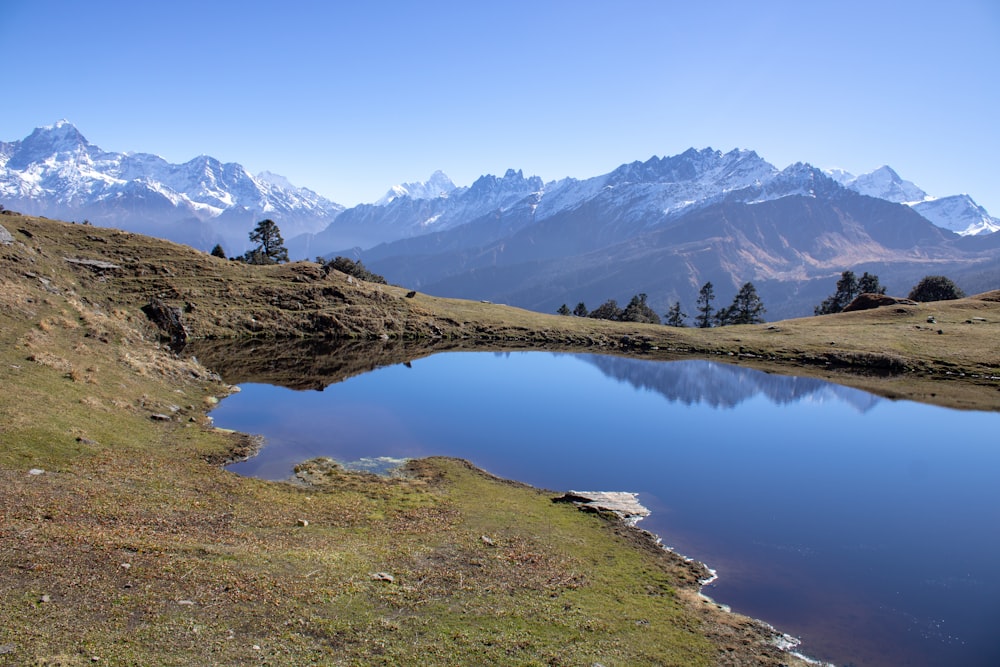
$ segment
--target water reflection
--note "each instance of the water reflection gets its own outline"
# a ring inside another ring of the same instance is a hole
[[[364,359],[337,352],[318,359],[293,346],[278,354],[246,353],[223,376],[232,383],[279,379],[288,386],[326,389],[304,392],[251,383],[212,413],[219,425],[265,435],[269,443],[257,458],[233,468],[242,474],[284,479],[296,462],[322,454],[344,460],[445,455],[465,458],[497,475],[556,490],[580,488],[637,492],[654,514],[642,523],[679,551],[716,567],[721,577],[708,591],[719,600],[804,638],[804,651],[841,664],[875,665],[1000,664],[994,632],[1000,617],[1000,532],[1000,487],[995,482],[1000,453],[993,436],[1000,428],[999,414],[954,411],[902,401],[882,400],[852,389],[707,362],[649,362],[600,356],[541,353],[482,354],[454,352],[414,358],[421,348],[382,346]],[[287,361],[300,371],[297,380],[279,367]]]
[[[626,382],[635,388],[656,391],[669,400],[689,405],[700,404],[723,408],[732,408],[757,396],[764,396],[774,404],[783,405],[808,400],[816,402],[841,401],[851,405],[860,412],[867,412],[882,399],[869,393],[816,379],[765,373],[734,365],[700,361],[678,361],[671,363],[650,363],[644,360],[600,355],[580,355],[580,358],[600,369],[607,377]]]

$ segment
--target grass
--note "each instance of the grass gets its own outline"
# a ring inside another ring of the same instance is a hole
[[[228,263],[173,244],[122,232],[15,216],[2,217],[16,243],[0,247],[0,500],[0,665],[163,664],[257,664],[776,665],[796,662],[772,646],[773,631],[745,617],[723,612],[696,594],[702,567],[663,550],[642,532],[550,500],[554,494],[497,479],[460,461],[438,458],[414,462],[406,477],[386,479],[312,463],[311,484],[275,483],[238,477],[219,467],[220,461],[253,450],[253,438],[212,428],[205,412],[230,390],[212,371],[226,358],[235,376],[312,385],[443,349],[540,347],[597,350],[667,359],[694,353],[775,370],[789,367],[927,400],[998,409],[996,347],[1000,304],[992,297],[762,325],[701,331],[626,325],[539,314],[503,306],[455,301],[352,281],[309,264],[263,268]],[[154,297],[179,310],[190,333],[219,340],[199,341],[198,359],[173,354],[140,310]],[[268,335],[293,336],[272,351],[232,352],[222,339]],[[316,339],[331,334],[389,340],[355,355]],[[110,261],[117,270],[67,263],[65,257]],[[844,369],[893,371],[891,375],[849,373]]]

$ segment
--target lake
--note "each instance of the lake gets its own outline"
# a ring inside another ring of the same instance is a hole
[[[366,467],[380,459],[444,455],[464,458],[494,474],[553,490],[634,491],[653,513],[639,525],[659,535],[665,544],[714,568],[720,577],[703,591],[714,599],[802,639],[801,652],[840,665],[1000,665],[1000,414],[958,411],[905,401],[894,401],[820,380],[768,374],[734,365],[695,360],[662,362],[604,356],[534,352],[447,352],[375,369],[313,392],[249,382],[212,412],[216,425],[264,435],[268,443],[257,457],[230,467],[236,473],[272,479],[288,478],[295,463],[320,455]]]

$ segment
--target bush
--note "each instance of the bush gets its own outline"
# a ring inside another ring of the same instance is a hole
[[[909,293],[908,298],[915,301],[922,302],[959,299],[965,296],[964,292],[947,277],[939,275],[931,275],[923,278]]]

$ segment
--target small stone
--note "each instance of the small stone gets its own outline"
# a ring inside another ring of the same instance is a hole
[[[252,649],[256,651],[260,651],[261,649],[261,647],[260,646],[255,644],[255,645],[252,646]]]
[[[171,421],[171,417],[167,415],[159,413],[150,414],[150,418],[155,421]]]
[[[377,581],[382,581],[388,583],[393,583],[394,579],[393,575],[385,572],[378,572],[371,575],[371,579]]]
[[[481,538],[482,542],[486,545],[491,547],[495,546],[495,542],[489,537],[485,535],[482,535]]]
[[[296,524],[300,527],[308,527],[309,523],[309,521],[304,519],[298,519]]]
[[[51,596],[47,594],[44,594],[40,597],[39,602],[42,603],[47,603],[51,602]]]
[[[12,643],[0,645],[0,655],[10,654],[16,652],[16,645]]]
[[[131,568],[131,564],[126,562],[127,563],[123,563],[119,566],[123,569],[127,570]]]
[[[29,476],[30,475],[37,476],[45,473],[46,472],[42,469],[37,468],[33,468],[28,471]]]
[[[178,600],[177,604],[181,605],[186,606],[192,606],[195,604],[193,601],[184,599],[186,600]]]

